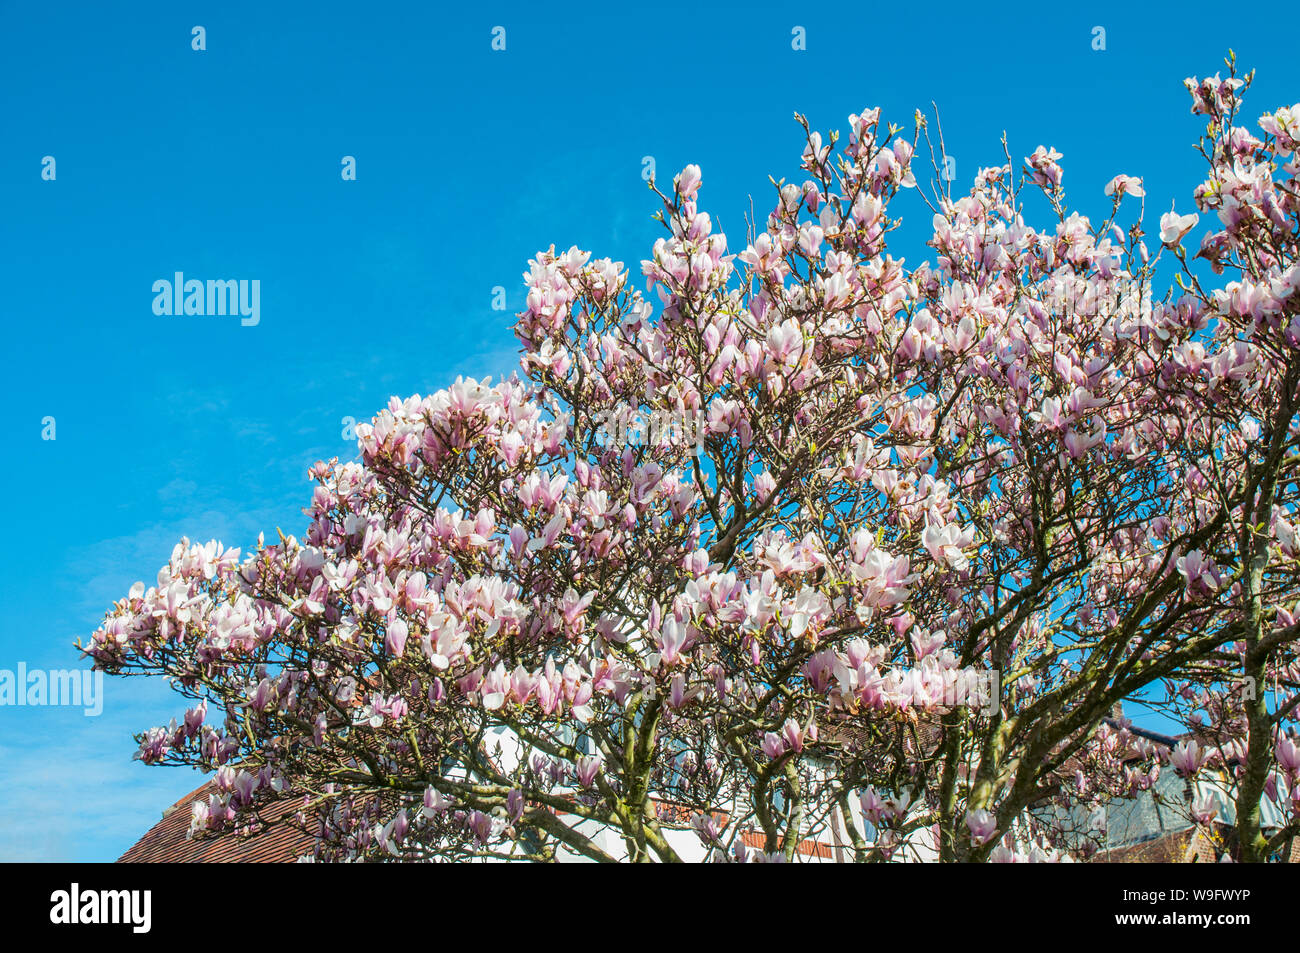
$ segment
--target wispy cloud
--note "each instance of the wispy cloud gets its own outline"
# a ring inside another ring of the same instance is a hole
[[[202,782],[202,776],[190,770],[148,767],[131,759],[135,747],[131,735],[160,720],[147,714],[166,705],[164,688],[138,680],[139,688],[108,680],[105,714],[98,718],[85,718],[79,709],[0,709],[3,742],[0,754],[0,861],[113,861],[158,820],[162,810]],[[177,699],[173,709],[183,711],[183,702]]]

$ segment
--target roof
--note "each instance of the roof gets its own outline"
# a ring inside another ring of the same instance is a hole
[[[1210,827],[1201,825],[1167,833],[1135,843],[1100,851],[1088,860],[1094,863],[1212,863],[1224,857],[1232,858],[1237,852],[1236,830],[1229,824],[1216,822]],[[1282,846],[1278,853],[1288,863],[1300,863],[1300,836]]]
[[[261,816],[273,826],[247,836],[233,835],[191,839],[187,837],[191,820],[190,805],[196,801],[206,801],[216,790],[214,782],[208,782],[183,797],[163,813],[163,818],[118,859],[119,863],[207,863],[240,862],[280,863],[293,862],[314,849],[314,837],[285,824],[273,824],[295,809],[293,803],[274,804],[262,811]]]
[[[313,851],[315,838],[288,825],[276,825],[250,836],[228,835],[191,839],[187,837],[191,816],[190,806],[196,801],[206,801],[216,790],[214,782],[208,782],[180,799],[163,813],[163,818],[119,859],[118,863],[211,863],[234,862],[287,863]],[[799,853],[824,859],[836,856],[830,845],[806,838],[798,846]],[[263,809],[259,816],[271,823],[293,811],[293,803],[279,803]],[[741,839],[750,848],[762,850],[764,845],[763,834],[746,830]]]
[[[1132,844],[1100,851],[1089,859],[1093,863],[1147,863],[1214,862],[1217,855],[1214,845],[1200,830],[1189,827],[1178,831],[1167,833]]]

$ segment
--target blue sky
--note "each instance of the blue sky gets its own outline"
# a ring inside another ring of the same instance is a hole
[[[180,535],[248,548],[260,530],[302,531],[306,468],[316,459],[352,455],[342,418],[366,419],[392,395],[432,391],[460,374],[500,376],[514,367],[513,313],[523,303],[521,272],[536,249],[574,244],[634,265],[659,234],[641,160],[653,155],[662,182],[690,161],[704,169],[703,205],[740,250],[750,195],[761,216],[773,202],[767,175],[797,177],[801,138],[791,114],[804,111],[815,129],[847,128],[847,115],[878,104],[897,123],[936,101],[960,184],[1000,158],[1003,129],[1017,161],[1041,143],[1063,152],[1067,192],[1083,211],[1105,215],[1104,182],[1120,171],[1146,178],[1149,232],[1175,195],[1183,212],[1202,173],[1182,77],[1215,73],[1229,47],[1259,72],[1249,115],[1300,99],[1293,53],[1276,21],[1282,6],[1192,4],[1038,7],[955,4],[674,6],[473,4],[454,12],[433,4],[242,3],[24,4],[0,1],[0,272],[6,340],[0,399],[9,544],[0,551],[0,669],[77,667],[72,645],[136,579],[151,581]],[[61,708],[0,708],[0,859],[113,860],[200,778],[131,762],[131,733],[166,721],[183,709],[159,683],[108,679],[101,717]],[[179,270],[189,277],[260,279],[260,324],[244,328],[236,317],[155,316],[152,283]],[[905,229],[890,250],[913,264],[926,256],[919,230]],[[915,198],[892,207],[923,228],[931,216]],[[356,157],[357,181],[340,179],[342,156]],[[491,310],[493,287],[507,288],[507,311]],[[793,27],[806,28],[807,51],[791,50]],[[191,50],[193,26],[206,28],[206,51]],[[1106,28],[1106,51],[1091,49],[1093,26]],[[506,27],[506,51],[490,49],[496,25]],[[55,157],[56,179],[41,179],[42,157]],[[44,417],[56,418],[56,440],[41,440]]]

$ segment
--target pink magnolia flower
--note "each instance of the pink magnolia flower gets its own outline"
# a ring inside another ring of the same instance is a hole
[[[764,753],[767,757],[775,760],[783,755],[786,751],[786,744],[785,740],[781,735],[774,732],[766,732],[763,739],[761,747]]]
[[[691,642],[688,625],[672,617],[665,620],[657,636],[657,640],[662,664],[670,666],[676,664],[683,659],[683,653],[689,646]]]
[[[402,619],[398,618],[389,623],[385,639],[385,647],[392,656],[400,658],[403,654],[409,631],[407,623]]]
[[[493,824],[490,816],[477,810],[470,813],[466,820],[466,826],[480,844],[486,845],[492,837]]]
[[[580,786],[584,788],[590,788],[599,772],[604,759],[598,755],[583,755],[576,760],[576,776]]]
[[[1213,561],[1198,550],[1194,550],[1176,560],[1176,569],[1186,580],[1186,590],[1189,598],[1197,598],[1212,593],[1219,588],[1218,571]]]
[[[1179,774],[1185,776],[1191,776],[1197,773],[1205,762],[1208,754],[1195,740],[1178,742],[1170,754],[1170,761],[1172,765]]]
[[[1279,766],[1294,780],[1300,779],[1300,745],[1292,738],[1286,735],[1279,735],[1275,747],[1275,754]]]
[[[805,740],[815,741],[817,737],[817,732],[815,724],[811,722],[805,727],[801,727],[794,719],[788,719],[783,723],[781,735],[786,747],[796,753],[801,753],[804,748]]]
[[[970,832],[972,846],[980,846],[987,843],[995,837],[997,832],[997,819],[992,813],[984,809],[977,809],[967,813],[966,822]]]
[[[873,825],[879,826],[887,820],[888,809],[886,801],[879,796],[873,787],[867,786],[860,796],[860,805],[864,815]]]
[[[931,524],[927,515],[922,537],[923,544],[935,562],[946,565],[958,572],[964,571],[969,565],[969,561],[964,552],[965,548],[972,544],[975,529],[971,527],[964,531],[954,523],[937,526]]]
[[[523,793],[518,789],[512,789],[507,796],[507,815],[512,823],[519,821],[523,815],[526,804]]]
[[[1027,157],[1025,161],[1030,168],[1033,181],[1040,186],[1051,188],[1059,187],[1063,177],[1063,172],[1057,161],[1062,158],[1062,154],[1053,149],[1046,148],[1039,144],[1031,156]]]
[[[1171,211],[1162,215],[1160,223],[1160,237],[1163,244],[1171,247],[1178,244],[1185,235],[1197,224],[1199,217],[1196,213],[1185,215],[1179,215]]]
[[[1193,802],[1191,808],[1191,814],[1196,823],[1207,826],[1213,823],[1217,817],[1218,807],[1214,798],[1207,792],[1198,796]]]
[[[702,175],[699,165],[691,164],[685,167],[675,180],[675,186],[678,194],[690,202],[695,199],[702,182]]]
[[[1104,194],[1109,195],[1131,195],[1142,198],[1145,194],[1142,184],[1143,180],[1137,177],[1121,174],[1116,176],[1105,185]]]
[[[1047,397],[1043,401],[1040,410],[1031,412],[1029,416],[1043,427],[1050,430],[1063,430],[1068,420],[1063,413],[1062,403],[1059,398]]]
[[[711,814],[694,814],[691,820],[691,827],[706,844],[717,844],[721,838],[721,830],[717,821]]]

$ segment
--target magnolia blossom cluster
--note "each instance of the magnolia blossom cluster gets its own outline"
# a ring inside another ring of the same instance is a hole
[[[980,169],[965,196],[919,177],[923,122],[909,140],[872,109],[850,117],[847,142],[807,129],[798,182],[779,180],[772,210],[738,251],[699,205],[702,170],[688,165],[659,196],[665,230],[634,278],[622,262],[551,248],[528,263],[519,373],[504,381],[462,379],[433,395],[394,399],[358,432],[358,459],[317,463],[305,530],[243,552],[182,541],[156,579],[117,602],[84,650],[106,671],[163,673],[198,704],[179,723],[141,735],[140,758],[215,771],[215,794],[194,810],[196,836],[252,828],[265,806],[292,801],[291,819],[317,836],[319,859],[617,858],[593,831],[614,831],[627,860],[676,860],[687,832],[719,861],[797,860],[832,835],[862,859],[931,853],[946,860],[1061,860],[1096,848],[1107,802],[1149,793],[1165,766],[1184,776],[1218,766],[1243,807],[1298,790],[1294,735],[1300,502],[1300,269],[1296,106],[1237,127],[1246,81],[1230,79],[1189,80],[1209,173],[1188,207],[1164,214],[1148,239],[1143,180],[1132,167],[1094,190],[1111,204],[1104,221],[1067,208],[1062,153],[1043,145],[1014,164]],[[900,198],[929,205],[931,258],[909,266],[889,248]],[[1172,751],[1154,748],[1112,709],[1133,698],[1162,708],[1187,729]],[[608,423],[628,419],[692,421],[690,433],[611,441]],[[1287,831],[1241,828],[1248,850],[1259,852]]]

